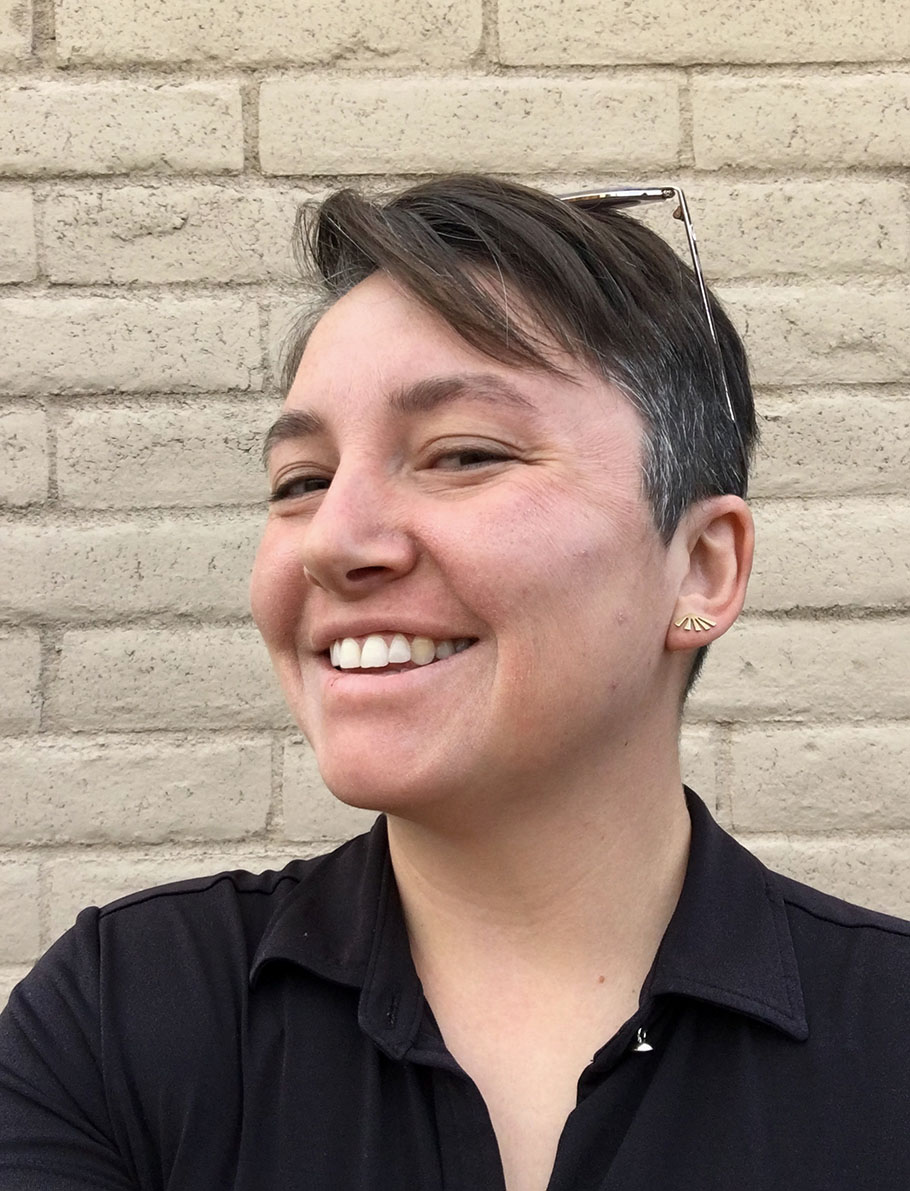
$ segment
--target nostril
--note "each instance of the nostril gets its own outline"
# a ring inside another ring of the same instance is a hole
[[[389,569],[382,566],[368,566],[353,569],[346,572],[346,576],[349,581],[356,582],[366,580],[382,574]]]

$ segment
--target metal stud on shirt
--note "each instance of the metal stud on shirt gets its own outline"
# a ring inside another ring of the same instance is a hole
[[[647,1031],[641,1026],[637,1032],[636,1045],[632,1048],[633,1052],[641,1053],[653,1051],[653,1047],[647,1042]]]

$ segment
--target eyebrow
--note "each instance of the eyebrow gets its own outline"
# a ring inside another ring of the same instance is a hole
[[[326,432],[325,424],[319,416],[309,410],[289,410],[283,412],[272,424],[265,435],[261,456],[263,466],[267,468],[271,453],[280,443],[290,440],[299,440],[320,435]]]
[[[511,383],[494,373],[467,373],[425,378],[403,387],[389,397],[389,407],[393,412],[406,415],[425,414],[432,412],[446,404],[463,399],[477,400],[496,406],[506,405],[539,413],[537,407]],[[326,422],[312,410],[285,410],[271,426],[265,436],[262,452],[262,465],[267,466],[271,453],[279,444],[289,440],[299,440],[327,434]]]

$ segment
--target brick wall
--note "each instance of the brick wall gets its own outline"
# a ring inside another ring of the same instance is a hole
[[[691,707],[684,739],[685,773],[731,828],[772,864],[850,897],[910,915],[910,634],[910,347],[907,270],[910,253],[910,27],[901,0],[685,4],[675,0],[450,0],[251,1],[244,6],[181,0],[0,0],[0,767],[0,996],[84,905],[168,879],[227,867],[272,868],[351,833],[361,821],[322,791],[307,748],[291,727],[246,610],[246,579],[263,515],[258,445],[275,406],[274,349],[300,294],[287,247],[295,203],[350,177],[383,184],[446,169],[488,169],[562,190],[598,182],[680,181],[689,190],[708,270],[745,333],[758,383],[765,438],[753,492],[760,541],[749,606],[739,625],[716,646]]]

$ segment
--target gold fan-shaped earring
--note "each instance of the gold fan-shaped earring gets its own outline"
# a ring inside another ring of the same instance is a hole
[[[716,622],[696,615],[685,615],[680,619],[674,622],[675,626],[683,628],[686,632],[694,629],[697,632],[709,629],[715,626]]]

